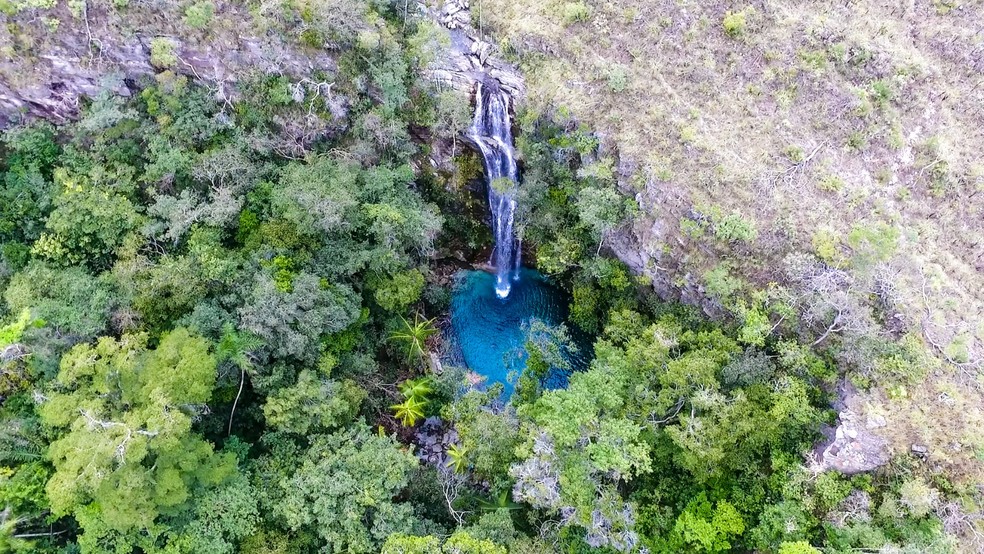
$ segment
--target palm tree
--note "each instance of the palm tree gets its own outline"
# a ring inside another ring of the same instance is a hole
[[[447,454],[449,458],[445,465],[451,468],[457,473],[462,473],[467,467],[467,457],[468,450],[467,448],[456,444],[453,444],[448,447]]]
[[[402,329],[392,332],[389,338],[392,340],[397,340],[405,343],[407,349],[408,361],[413,359],[415,355],[423,358],[426,351],[426,341],[439,331],[434,325],[434,319],[423,319],[419,313],[415,315],[414,322],[411,323],[401,316],[404,326]]]
[[[257,337],[249,333],[242,333],[237,331],[232,324],[227,322],[223,327],[223,334],[216,348],[216,353],[220,362],[228,361],[240,369],[241,373],[239,387],[230,415],[227,431],[227,435],[231,435],[231,429],[236,408],[243,389],[247,369],[252,367],[252,353],[262,347],[264,343]]]
[[[416,424],[417,420],[424,417],[424,407],[429,403],[428,395],[433,392],[432,381],[428,376],[415,379],[408,379],[399,385],[399,389],[404,398],[404,402],[390,406],[395,412],[397,418],[400,419],[404,426],[412,427]]]
[[[428,376],[415,379],[408,379],[399,385],[399,389],[402,395],[406,398],[416,397],[421,400],[425,400],[428,395],[433,392],[432,381]]]
[[[395,413],[396,418],[399,419],[404,426],[409,427],[415,426],[418,420],[424,418],[424,412],[423,410],[427,403],[427,400],[423,400],[412,396],[405,399],[404,402],[397,404],[391,406]]]

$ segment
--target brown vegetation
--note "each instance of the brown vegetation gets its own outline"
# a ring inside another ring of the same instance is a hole
[[[794,306],[817,348],[828,347],[849,374],[872,385],[872,403],[888,414],[895,453],[907,453],[913,441],[929,444],[931,465],[952,469],[959,482],[980,482],[984,476],[984,440],[979,432],[984,346],[984,140],[984,7],[978,2],[804,2],[768,0],[747,3],[652,0],[593,2],[482,0],[472,8],[504,51],[517,55],[527,73],[530,107],[591,126],[602,140],[602,155],[615,157],[623,192],[636,196],[642,214],[625,229],[614,250],[629,263],[661,282],[714,297],[717,290],[751,297],[777,283],[764,305],[780,331],[795,332],[795,316],[781,321],[776,305]],[[790,255],[814,269],[796,276],[789,272]],[[716,301],[740,315],[737,296]]]

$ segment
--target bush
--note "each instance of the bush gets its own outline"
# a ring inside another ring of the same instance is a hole
[[[176,44],[172,39],[164,37],[158,37],[151,40],[151,52],[150,61],[152,65],[162,69],[172,67],[177,63]]]
[[[743,36],[746,30],[746,15],[745,11],[733,12],[728,11],[723,20],[723,28],[726,35],[732,38],[737,38]]]
[[[881,107],[886,107],[893,97],[893,92],[890,83],[883,80],[879,80],[872,83],[872,94],[877,104]]]
[[[863,151],[867,147],[868,143],[867,137],[865,135],[862,131],[854,131],[849,135],[846,143],[849,148],[858,152]]]
[[[894,256],[897,250],[901,234],[897,228],[884,222],[876,222],[872,224],[857,224],[853,226],[847,238],[847,242],[852,250],[852,264],[859,269],[869,269],[880,263],[887,261]]]
[[[742,282],[739,278],[732,276],[726,266],[720,265],[704,274],[705,287],[708,293],[722,302],[725,302],[729,299],[738,291],[742,289]]]
[[[812,245],[817,256],[827,264],[836,267],[842,265],[844,261],[840,249],[840,235],[829,229],[819,229],[814,234],[812,238]]]
[[[939,492],[935,489],[931,487],[921,478],[915,478],[902,484],[899,491],[900,497],[900,501],[906,508],[911,516],[915,518],[920,518],[929,514],[939,497]]]
[[[204,0],[191,5],[186,9],[183,20],[187,25],[195,29],[202,29],[208,26],[211,22],[213,18],[215,10],[214,3],[210,0]]]
[[[565,25],[569,25],[580,22],[586,21],[590,16],[590,11],[587,5],[582,1],[575,2],[567,2],[563,7],[563,21]]]
[[[827,175],[819,180],[818,187],[822,190],[828,192],[839,192],[844,189],[845,184],[843,180],[834,175]]]
[[[619,66],[615,66],[608,71],[608,85],[612,92],[618,93],[623,91],[627,88],[628,80],[625,70]]]
[[[732,213],[717,221],[714,228],[715,236],[720,240],[728,242],[734,242],[739,241],[749,243],[753,242],[757,237],[757,230],[753,222],[747,220],[737,213]]]

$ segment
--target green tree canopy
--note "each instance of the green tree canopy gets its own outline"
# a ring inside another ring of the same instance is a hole
[[[216,378],[216,363],[206,340],[192,335],[180,328],[164,336],[156,349],[148,349],[146,335],[124,335],[120,340],[104,337],[94,345],[85,344],[74,347],[62,360],[60,372],[40,410],[43,422],[61,435],[51,445],[49,454],[56,471],[46,486],[54,514],[72,513],[84,530],[79,542],[85,550],[125,552],[138,548],[148,551],[168,528],[168,518],[177,516],[190,505],[195,495],[217,486],[237,473],[233,455],[214,453],[212,446],[191,430],[194,421],[209,398]]]

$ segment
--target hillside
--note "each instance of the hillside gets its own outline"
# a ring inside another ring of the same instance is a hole
[[[663,295],[702,303],[711,314],[724,308],[747,320],[750,299],[759,296],[776,329],[796,332],[834,353],[848,372],[873,386],[868,409],[888,415],[895,452],[907,452],[912,444],[932,444],[941,464],[957,466],[966,480],[982,480],[980,416],[984,330],[984,93],[984,6],[979,2],[749,2],[648,1],[519,3],[508,0],[485,0],[474,7],[473,16],[525,70],[531,108],[595,131],[601,142],[600,162],[613,164],[622,192],[638,201],[639,215],[613,233],[609,246],[626,263],[650,276]],[[887,367],[896,349],[870,344],[871,335],[911,345],[944,361],[941,365],[915,354],[917,368]],[[788,306],[796,308],[801,318],[781,317]]]

